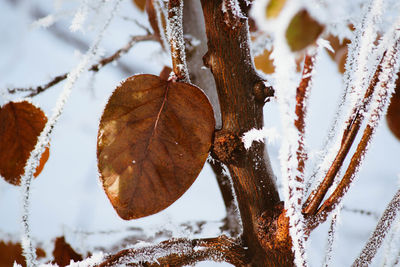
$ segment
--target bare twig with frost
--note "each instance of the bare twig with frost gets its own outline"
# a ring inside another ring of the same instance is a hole
[[[187,239],[173,239],[162,242],[157,245],[151,245],[140,248],[134,248],[121,251],[114,255],[109,256],[107,260],[98,265],[100,267],[120,265],[126,264],[132,266],[137,266],[150,265],[154,264],[164,266],[177,266],[192,265],[197,262],[208,260],[211,260],[219,262],[227,262],[237,266],[244,266],[246,262],[245,257],[245,252],[235,239],[232,239],[222,235],[216,238],[196,239],[191,240]]]
[[[327,219],[329,213],[335,209],[342,199],[348,190],[364,159],[372,138],[380,121],[385,113],[391,96],[394,90],[396,80],[399,69],[399,60],[400,40],[396,26],[400,22],[399,20],[385,36],[383,43],[385,45],[390,44],[391,48],[386,52],[382,60],[381,67],[381,71],[378,78],[378,82],[375,87],[374,94],[372,98],[371,109],[369,116],[369,120],[358,145],[352,157],[349,165],[343,177],[335,190],[319,209],[317,215],[309,219],[309,228],[313,229],[319,224]]]
[[[319,184],[322,184],[322,178],[326,177],[330,167],[336,159],[335,158],[340,152],[341,147],[340,142],[337,138],[342,138],[336,134],[341,133],[348,127],[350,121],[356,116],[356,112],[363,103],[362,97],[363,93],[374,78],[374,70],[378,64],[380,55],[376,50],[374,43],[377,37],[377,28],[381,21],[382,9],[382,0],[373,0],[364,8],[362,21],[356,27],[353,37],[349,45],[344,76],[345,89],[341,97],[331,125],[329,129],[328,134],[322,147],[324,152],[320,156],[318,161],[319,163],[312,173],[310,181],[314,180],[315,177],[320,176]],[[375,62],[371,66],[366,63],[373,58]],[[350,118],[343,122],[343,118]],[[309,210],[315,211],[315,207]],[[324,149],[329,146],[331,149]],[[307,212],[305,209],[303,212]]]
[[[108,18],[105,21],[95,41],[79,64],[68,74],[67,81],[58,99],[52,115],[46,124],[38,139],[38,141],[27,162],[24,169],[24,174],[21,178],[21,190],[23,198],[22,221],[23,232],[21,240],[23,251],[28,267],[35,266],[37,265],[36,253],[32,243],[30,229],[29,215],[30,209],[30,188],[34,173],[39,163],[42,154],[50,141],[50,136],[57,121],[62,113],[65,104],[75,83],[79,77],[87,68],[87,67],[98,52],[98,48],[100,43],[103,38],[104,34],[116,12],[121,0],[117,0],[111,7]]]
[[[171,53],[173,68],[173,70],[178,79],[178,80],[190,83],[189,73],[186,62],[185,47],[185,43],[183,35],[183,28],[182,24],[183,18],[183,0],[170,0],[168,8],[168,22],[167,27],[168,37],[171,49]]]
[[[102,59],[98,62],[92,65],[89,69],[89,71],[97,72],[103,67],[114,61],[118,60],[122,56],[130,51],[133,46],[139,42],[146,41],[157,41],[156,35],[151,35],[136,36],[132,36],[127,44],[123,47],[114,52],[113,54],[108,57]],[[30,92],[26,97],[32,97],[37,95],[41,93],[63,81],[68,78],[68,72],[63,74],[59,75],[54,78],[46,84],[34,87],[24,88],[9,88],[8,91],[11,94],[19,92]]]
[[[360,255],[354,262],[352,266],[369,266],[372,260],[375,256],[377,252],[385,238],[386,235],[390,229],[393,222],[396,218],[400,209],[400,189],[395,195],[389,204],[384,212],[373,233],[364,247]]]
[[[337,237],[337,228],[339,221],[340,214],[342,210],[341,208],[338,208],[334,214],[333,213],[332,217],[328,233],[327,247],[325,253],[323,266],[327,266],[326,267],[330,266],[331,261],[333,254],[333,252],[335,241]]]
[[[316,56],[315,51],[314,54],[308,54],[305,56],[303,72],[302,77],[300,84],[297,88],[296,93],[296,104],[295,113],[297,117],[294,122],[296,128],[298,132],[299,137],[298,142],[297,155],[298,167],[297,165],[298,175],[296,178],[299,183],[304,183],[304,176],[305,164],[307,160],[307,153],[305,147],[305,119],[307,111],[307,107],[309,95],[309,93],[311,86],[314,67]]]
[[[274,50],[272,54],[275,66],[275,73],[276,81],[274,85],[276,96],[278,101],[282,127],[285,131],[283,132],[281,148],[279,154],[282,176],[283,178],[285,207],[289,221],[289,231],[292,241],[292,250],[294,253],[294,263],[298,266],[307,266],[307,259],[305,247],[304,220],[301,210],[301,203],[304,193],[304,183],[298,181],[296,177],[299,177],[297,156],[298,146],[300,138],[299,132],[295,126],[296,115],[295,111],[296,103],[296,90],[298,86],[296,74],[296,66],[294,54],[290,50],[286,41],[285,33],[290,21],[292,15],[297,11],[298,7],[297,1],[292,1],[290,5],[286,4],[279,17],[279,27],[275,28]]]
[[[217,181],[225,206],[226,212],[226,216],[223,220],[224,224],[220,229],[227,232],[232,236],[238,236],[241,232],[241,221],[238,215],[238,207],[236,198],[233,186],[229,174],[225,171],[224,167],[221,162],[216,160],[210,159],[208,161],[216,177]]]
[[[315,214],[319,207],[328,190],[332,185],[334,180],[346,157],[354,141],[361,126],[361,124],[364,118],[364,115],[368,108],[371,101],[371,97],[375,88],[375,87],[378,82],[378,78],[382,70],[380,65],[379,65],[369,86],[365,94],[364,99],[363,105],[354,111],[354,116],[349,117],[348,123],[347,127],[343,133],[341,145],[339,150],[335,158],[325,176],[323,180],[316,189],[313,190],[304,205],[303,212],[305,214]]]

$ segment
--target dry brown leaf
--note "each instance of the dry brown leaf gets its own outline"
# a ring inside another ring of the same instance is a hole
[[[322,32],[324,28],[324,26],[320,24],[314,19],[312,18],[306,10],[301,10],[293,17],[286,31],[286,39],[288,44],[292,51],[299,51],[314,43]]]
[[[395,93],[392,97],[391,102],[388,109],[386,117],[388,125],[388,126],[391,131],[396,137],[396,138],[400,140],[400,79],[398,78],[396,82],[396,86]]]
[[[97,147],[98,166],[105,191],[112,204],[122,219],[132,219],[147,216],[161,211],[177,200],[193,183],[203,166],[210,148],[215,125],[213,110],[207,98],[200,89],[190,84],[163,80],[157,76],[151,75],[137,75],[129,78],[114,91],[107,104],[100,122]]]
[[[15,185],[20,185],[20,177],[24,172],[24,167],[29,157],[37,142],[37,139],[44,127],[47,121],[46,117],[42,110],[27,101],[21,102],[10,102],[0,108],[0,174],[8,182]],[[46,150],[43,154],[40,163],[35,172],[35,176],[39,175],[45,164],[49,156],[49,150],[47,147]]]
[[[271,53],[272,52],[268,50],[264,50],[263,54],[259,55],[254,58],[255,67],[259,70],[260,70],[267,74],[271,74],[275,72],[274,62],[273,61],[270,57]]]
[[[57,264],[57,265],[61,267],[69,265],[71,260],[75,261],[75,262],[83,260],[82,256],[74,251],[74,250],[65,240],[64,236],[62,236],[56,238],[53,253],[54,260],[53,262]]]
[[[26,266],[25,258],[22,254],[22,247],[20,243],[14,243],[10,241],[6,242],[4,241],[0,241],[0,267],[8,267],[13,266],[13,263],[16,262],[24,267]],[[36,250],[36,254],[38,258],[42,258],[46,256],[46,255],[45,251],[41,248],[37,248]]]
[[[274,18],[278,17],[286,2],[286,0],[270,0],[266,8],[266,17],[269,18]]]
[[[137,6],[141,11],[144,11],[145,10],[146,0],[132,0],[132,1],[136,7]]]

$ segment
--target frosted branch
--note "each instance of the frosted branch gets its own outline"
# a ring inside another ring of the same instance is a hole
[[[173,66],[173,70],[179,80],[190,83],[189,73],[187,68],[185,50],[185,43],[183,35],[183,24],[182,26],[183,18],[183,0],[170,0],[168,8],[168,21],[167,28],[168,38],[170,43],[171,49],[171,54]]]
[[[132,47],[139,42],[146,41],[157,41],[156,35],[144,35],[142,36],[132,36],[127,44],[123,47],[114,52],[113,54],[108,57],[104,58],[100,60],[89,68],[89,71],[98,72],[102,68],[112,62],[116,61],[124,55],[129,52]],[[8,91],[11,94],[19,92],[30,92],[26,97],[33,97],[41,93],[63,81],[68,78],[68,73],[64,73],[57,76],[47,83],[43,85],[35,86],[37,87],[21,88],[9,88]]]
[[[369,115],[369,120],[358,145],[352,157],[349,165],[342,179],[333,193],[324,203],[319,210],[317,216],[309,221],[309,226],[311,229],[320,223],[326,220],[328,213],[335,209],[347,192],[351,184],[359,170],[377,127],[387,109],[391,95],[393,94],[398,71],[399,71],[399,63],[400,37],[397,29],[400,22],[400,18],[393,26],[391,30],[385,35],[383,42],[385,48],[390,44],[390,49],[385,54],[382,60],[381,67],[381,71],[378,78],[378,82],[375,87],[374,93],[372,97],[372,102]]]
[[[337,228],[339,221],[340,214],[342,209],[338,208],[332,217],[329,230],[328,233],[327,248],[325,253],[324,262],[322,266],[326,266],[326,267],[330,266],[331,261],[333,254],[335,239],[337,236]]]
[[[352,266],[369,266],[372,260],[375,256],[377,252],[385,238],[386,235],[391,228],[393,222],[396,218],[400,209],[400,189],[395,195],[387,207],[377,225],[373,233],[364,247],[360,255],[354,262]]]
[[[30,188],[34,173],[39,163],[42,154],[49,143],[51,134],[56,123],[62,113],[65,104],[69,96],[74,85],[80,76],[87,68],[90,62],[98,52],[98,47],[103,37],[106,30],[115,14],[121,0],[119,0],[114,3],[109,13],[109,17],[105,21],[95,41],[79,64],[68,74],[67,80],[62,92],[58,99],[52,115],[46,124],[38,139],[38,141],[27,162],[24,169],[24,174],[21,178],[21,191],[23,198],[22,216],[21,221],[23,229],[22,240],[21,240],[23,251],[28,267],[37,265],[36,253],[32,243],[30,229],[29,217],[30,205]]]
[[[225,236],[220,236],[216,238],[200,239],[188,240],[190,239],[173,239],[162,242],[157,245],[150,245],[139,248],[135,248],[123,250],[114,255],[109,256],[107,260],[97,266],[102,267],[120,265],[141,266],[148,264],[155,264],[163,266],[175,266],[192,265],[195,263],[200,261],[211,260],[219,262],[227,262],[237,266],[245,266],[245,255],[244,250],[236,241]]]

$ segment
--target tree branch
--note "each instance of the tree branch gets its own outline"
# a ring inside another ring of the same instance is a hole
[[[224,220],[224,224],[221,229],[221,230],[229,232],[231,236],[236,236],[240,234],[240,226],[241,222],[239,222],[237,216],[236,211],[238,208],[235,199],[232,185],[230,179],[224,172],[224,167],[221,162],[214,160],[207,160],[213,170],[216,177],[217,181],[224,203],[226,210],[226,216]]]
[[[399,190],[388,205],[378,223],[375,229],[359,256],[354,262],[352,266],[369,266],[372,260],[375,256],[377,252],[385,238],[386,235],[390,229],[393,222],[396,218],[400,209],[400,190]]]
[[[366,112],[371,101],[371,97],[377,84],[379,80],[379,76],[382,72],[381,61],[376,70],[367,90],[366,91],[363,100],[363,104],[359,108],[355,108],[352,113],[348,120],[347,127],[343,133],[341,146],[332,164],[321,183],[317,188],[313,190],[305,203],[303,207],[303,213],[307,215],[314,214],[317,212],[318,208],[326,194],[329,189],[333,183],[334,179],[342,165],[354,141],[361,126],[361,124],[364,118],[364,113]],[[383,55],[382,61],[384,57]]]
[[[298,169],[300,176],[295,179],[302,184],[304,181],[304,171],[305,163],[307,159],[307,154],[305,150],[304,140],[305,138],[305,118],[307,110],[307,102],[309,94],[310,85],[311,85],[312,74],[314,67],[315,58],[315,54],[312,55],[308,54],[305,57],[303,70],[302,79],[299,86],[296,91],[296,104],[295,113],[297,117],[294,123],[296,128],[299,133],[298,147],[297,152]]]
[[[334,191],[318,210],[317,215],[309,220],[309,228],[312,229],[326,220],[330,212],[334,210],[348,190],[355,176],[358,171],[367,151],[372,138],[379,123],[383,115],[386,110],[396,82],[400,59],[398,55],[398,52],[400,48],[400,39],[397,39],[390,50],[386,51],[384,55],[379,68],[381,68],[380,74],[377,79],[378,81],[375,87],[374,100],[375,105],[370,113],[369,121],[364,131],[360,141],[352,157],[349,165],[342,179]]]
[[[212,156],[226,165],[231,175],[238,203],[243,226],[243,238],[244,246],[248,247],[248,256],[254,265],[258,266],[272,264],[276,264],[278,260],[267,257],[266,250],[262,246],[258,222],[265,211],[273,211],[280,201],[278,192],[275,186],[275,177],[264,153],[264,143],[255,143],[249,150],[245,149],[240,138],[243,133],[254,128],[259,129],[263,127],[263,108],[264,102],[260,103],[255,96],[256,85],[265,82],[254,69],[250,52],[248,34],[248,22],[246,17],[234,6],[236,1],[223,1],[201,0],[206,26],[206,32],[208,40],[208,51],[203,58],[205,66],[209,67],[213,74],[216,83],[221,109],[222,129],[215,134]],[[279,262],[293,263],[292,255],[283,253]]]
[[[168,7],[168,37],[170,42],[172,62],[173,66],[173,70],[178,80],[190,83],[189,75],[186,63],[185,46],[182,23],[183,17],[183,0],[170,0]]]
[[[94,64],[89,68],[90,71],[97,72],[103,67],[112,62],[118,60],[121,56],[125,54],[137,43],[143,41],[157,41],[157,38],[153,35],[144,35],[142,36],[133,36],[130,40],[124,47],[119,49],[110,56],[105,58]],[[26,97],[32,97],[37,95],[43,92],[62,81],[66,79],[69,73],[66,73],[59,75],[54,78],[46,84],[34,87],[24,88],[11,88],[7,91],[12,94],[19,92],[30,92]]]
[[[105,261],[97,266],[100,267],[120,265],[127,264],[133,266],[177,266],[192,265],[197,262],[208,260],[229,262],[235,266],[242,266],[246,265],[245,250],[234,240],[223,235],[216,238],[196,239],[192,240],[186,239],[172,239],[159,243],[161,244],[135,249],[129,249],[123,250],[114,255],[112,255]]]

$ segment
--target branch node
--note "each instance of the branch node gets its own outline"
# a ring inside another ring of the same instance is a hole
[[[244,145],[238,135],[231,132],[225,130],[221,130],[216,132],[212,149],[212,156],[217,159],[221,162],[225,164],[238,164],[240,159],[243,158],[242,156],[245,151]]]
[[[273,88],[267,81],[261,80],[257,82],[256,82],[254,86],[254,93],[255,99],[258,103],[265,104],[265,103],[270,101],[270,98],[274,96],[274,92],[275,92]]]

